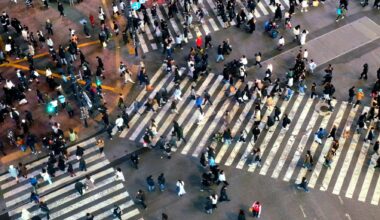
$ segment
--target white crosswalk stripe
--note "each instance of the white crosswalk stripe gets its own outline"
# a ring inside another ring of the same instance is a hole
[[[106,168],[111,163],[106,159],[104,154],[99,154],[98,148],[95,144],[95,139],[93,138],[79,144],[85,149],[84,156],[87,166],[87,172],[79,171],[75,154],[76,146],[67,148],[71,155],[67,162],[71,162],[76,173],[76,177],[71,177],[67,172],[57,171],[52,179],[53,185],[46,182],[40,182],[37,191],[41,198],[48,206],[50,210],[50,219],[70,219],[74,220],[82,218],[89,212],[94,214],[99,219],[108,219],[112,214],[113,205],[118,205],[123,211],[123,219],[138,218],[140,213],[136,208],[123,183],[114,179],[115,171],[113,167]],[[21,213],[23,209],[27,210],[33,215],[38,215],[43,219],[45,219],[38,206],[30,201],[31,186],[26,180],[16,184],[11,178],[6,178],[7,174],[3,174],[0,182],[4,192],[2,196],[8,209],[8,213],[11,219],[21,219]],[[80,196],[73,186],[78,181],[84,182],[84,176],[90,174],[94,181],[95,187],[85,191],[84,195]],[[48,158],[42,158],[25,166],[29,169],[28,177],[36,176],[45,164]]]
[[[270,174],[273,179],[281,179],[292,184],[299,183],[304,176],[309,179],[309,187],[339,195],[343,192],[347,198],[352,198],[378,205],[380,198],[380,182],[372,165],[367,168],[365,162],[369,153],[369,143],[363,143],[361,136],[355,134],[347,139],[342,135],[346,127],[353,127],[360,108],[352,109],[347,102],[334,102],[334,111],[324,116],[315,110],[325,101],[318,99],[314,100],[307,96],[297,95],[287,102],[277,95],[273,98],[274,104],[281,109],[282,115],[287,112],[292,121],[289,130],[285,131],[281,128],[282,120],[274,125],[272,131],[264,129],[267,118],[274,111],[263,106],[261,111],[263,115],[259,125],[260,137],[254,144],[250,133],[254,123],[254,110],[255,96],[244,105],[238,105],[235,98],[225,98],[226,85],[220,83],[223,77],[209,74],[206,78],[202,78],[197,85],[197,94],[202,95],[206,89],[212,95],[213,105],[204,106],[205,118],[203,123],[195,124],[197,117],[197,111],[193,100],[189,100],[190,92],[190,86],[186,78],[184,82],[183,100],[177,106],[179,110],[179,115],[171,114],[168,106],[164,106],[158,110],[156,117],[157,123],[163,125],[158,127],[159,134],[167,133],[175,120],[179,123],[187,140],[178,145],[181,154],[198,157],[205,148],[211,141],[211,135],[226,126],[222,115],[228,110],[232,119],[228,125],[232,130],[235,141],[242,130],[248,135],[246,142],[234,142],[228,146],[222,143],[216,143],[212,144],[215,151],[215,159],[216,163],[235,167],[243,171],[252,173],[259,168],[259,175],[265,175]],[[329,131],[333,125],[337,126],[339,133],[338,137],[340,145],[330,169],[323,167],[324,157],[331,147],[333,139],[328,137],[321,146],[314,141],[314,134],[320,127]],[[243,169],[248,162],[249,156],[255,146],[259,146],[261,151],[263,167],[253,166]],[[302,167],[302,160],[306,150],[310,150],[314,160],[314,166],[311,173]],[[146,114],[136,120],[136,124],[148,125],[149,120],[143,118],[150,116]],[[243,84],[239,81],[235,86],[242,89],[246,83],[251,86],[254,82],[247,82]],[[136,137],[141,137],[143,130],[139,128]],[[364,107],[362,111],[368,111],[369,107]],[[340,159],[343,149],[345,157]],[[261,105],[265,105],[265,99],[261,101]],[[354,198],[357,192],[359,198]],[[347,187],[344,192],[342,186]],[[344,149],[345,144],[350,146]]]
[[[299,121],[296,125],[294,129],[292,131],[291,135],[288,140],[288,141],[285,145],[284,144],[285,148],[282,153],[276,166],[271,177],[277,179],[279,176],[284,164],[285,163],[287,158],[295,143],[296,137],[299,134],[304,121],[314,101],[308,98],[307,102],[302,111],[300,115]]]
[[[260,170],[260,175],[266,175],[267,172],[271,164],[271,163],[275,156],[279,148],[281,143],[285,136],[287,132],[287,130],[281,130],[279,135],[276,139],[276,143],[275,143],[270,151],[268,156],[265,160],[263,167]],[[288,116],[292,122],[292,124],[296,124],[297,120],[295,120],[293,119],[300,105],[302,100],[303,100],[303,96],[298,96],[293,106],[293,107]],[[287,125],[290,126],[292,125]]]
[[[225,27],[221,17],[217,15],[216,3],[212,0],[203,0],[203,3],[200,2],[198,6],[192,4],[190,5],[191,13],[193,17],[193,21],[198,21],[197,17],[195,13],[199,7],[206,11],[205,16],[205,22],[198,27],[197,25],[192,25],[189,32],[188,39],[193,39],[194,37],[191,31],[198,33],[202,35],[218,31],[221,29],[218,27]],[[145,33],[138,34],[137,36],[141,44],[141,48],[144,53],[155,50],[159,48],[153,35],[153,24],[145,26]],[[169,30],[174,30],[174,32],[169,31],[172,38],[175,39],[176,34],[183,34],[183,23],[185,20],[180,9],[179,12],[173,15],[175,17],[168,20]],[[269,6],[270,0],[264,0],[257,3],[257,6],[253,12],[255,18],[258,18],[266,16],[272,16],[276,9],[273,5]],[[164,19],[168,14],[168,4],[164,4],[157,6],[157,15],[159,20],[162,19],[166,21],[169,19]],[[289,6],[289,0],[276,0],[276,3],[281,3],[281,11],[288,10]],[[236,2],[238,6],[236,9],[236,14],[242,8],[247,14],[248,10],[247,5],[238,0]],[[149,11],[147,14],[152,24],[154,20]],[[236,24],[236,18],[230,22],[232,26]],[[138,16],[142,21],[144,16],[140,13],[138,13]],[[179,4],[184,4],[181,0]],[[183,8],[183,5],[180,6]],[[143,36],[146,35],[146,38]]]

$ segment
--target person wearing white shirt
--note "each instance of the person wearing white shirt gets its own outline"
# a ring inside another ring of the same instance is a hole
[[[318,66],[317,65],[313,60],[312,58],[308,64],[309,68],[309,69],[311,73],[314,73],[314,69]]]
[[[116,121],[115,119],[115,123],[119,132],[122,132],[123,130],[124,123],[124,119],[120,116],[118,114]]]
[[[225,174],[223,170],[221,170],[218,175],[218,178],[217,185],[221,184],[219,183],[224,183],[225,185],[229,185],[228,184],[226,180]]]
[[[125,178],[120,168],[118,168],[116,169],[115,178],[117,180],[119,180],[124,182],[125,180]]]
[[[42,169],[42,172],[40,174],[44,181],[46,181],[50,184],[52,184],[52,181],[50,176],[45,169]]]
[[[285,40],[283,36],[282,36],[279,38],[278,45],[277,49],[279,50],[282,50],[284,46],[285,42]]]
[[[308,51],[306,48],[303,53],[303,59],[306,61],[308,61]]]
[[[181,97],[182,93],[180,89],[179,86],[177,86],[174,92],[173,97],[176,101],[179,101],[183,99]]]
[[[184,188],[184,184],[185,185],[183,181],[182,180],[178,180],[176,184],[178,196],[184,196],[182,195],[186,194],[186,192]]]
[[[245,55],[243,55],[240,59],[240,63],[245,66],[248,64],[248,61]]]

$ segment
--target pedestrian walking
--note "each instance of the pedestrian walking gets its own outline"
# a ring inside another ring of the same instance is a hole
[[[255,53],[254,57],[255,55],[255,65],[254,63],[255,66],[259,65],[260,69],[262,66],[261,62],[262,58],[261,52],[257,52],[259,53]]]
[[[356,101],[353,107],[354,108],[356,108],[356,106],[361,104],[362,99],[364,98],[364,94],[362,89],[360,88],[359,88],[357,93],[356,94]]]
[[[276,121],[280,121],[281,109],[277,106],[275,106],[274,109],[274,118]]]
[[[177,121],[174,121],[173,124],[173,130],[177,137],[178,142],[179,141],[182,140],[186,143],[187,142],[183,135],[183,130],[180,126]]]
[[[90,190],[95,188],[95,181],[90,175],[86,175],[85,182],[84,181],[85,188],[86,190]]]
[[[99,154],[103,154],[104,150],[104,147],[105,143],[103,138],[101,137],[99,137],[96,142],[96,144],[99,150]]]
[[[362,79],[367,80],[368,78],[368,63],[366,63],[363,65],[363,69],[359,79]]]
[[[326,131],[322,128],[318,128],[320,129],[314,134],[314,142],[315,140],[318,144],[322,144],[322,140],[325,136],[326,135]]]
[[[260,218],[261,212],[262,207],[259,201],[255,201],[252,205],[250,209],[252,213],[253,217],[258,218]]]
[[[212,206],[212,209],[216,209],[217,208],[218,196],[217,194],[211,194],[209,198],[210,198]]]
[[[123,118],[119,115],[118,115],[116,120],[115,121],[115,125],[116,125],[119,132],[122,132],[124,128],[124,122]]]
[[[329,136],[326,138],[328,138],[332,137],[334,141],[335,139],[336,141],[336,137],[337,125],[336,127],[335,123],[330,131]]]
[[[44,181],[46,181],[50,184],[52,184],[52,182],[51,178],[49,174],[46,170],[46,169],[43,168],[41,172],[40,173],[40,174]]]
[[[213,205],[210,197],[211,196],[206,197],[205,210],[207,214],[212,214],[213,209]]]
[[[308,182],[306,177],[302,177],[302,179],[301,183],[296,185],[297,189],[302,189],[306,192],[309,192],[308,186]]]
[[[114,204],[114,207],[112,211],[114,217],[120,220],[122,220],[122,211],[120,207],[118,205]]]
[[[155,190],[155,183],[153,179],[152,175],[151,175],[146,178],[146,182],[148,187],[148,192],[151,192]]]
[[[123,182],[125,182],[125,178],[122,172],[121,168],[118,167],[116,170],[115,175],[115,179],[116,181],[119,180]]]
[[[162,173],[158,176],[157,181],[161,192],[165,190],[166,181],[163,173]]]
[[[84,171],[87,172],[87,168],[85,160],[82,156],[79,161],[79,167],[80,171]]]
[[[374,139],[375,135],[374,130],[375,132],[375,128],[373,127],[371,127],[367,135],[367,136],[364,141],[366,142],[370,142],[368,143],[372,144],[372,140]]]
[[[230,200],[227,194],[227,186],[225,185],[221,188],[220,193],[219,202],[227,201],[231,201]]]
[[[306,38],[309,32],[307,30],[303,30],[301,34],[300,35],[300,45],[304,45],[306,42]],[[307,0],[303,0],[305,1]]]
[[[310,150],[307,150],[307,153],[306,153],[303,165],[303,168],[305,168],[309,171],[312,171],[312,169],[311,169],[313,165],[313,157]]]
[[[90,213],[86,213],[86,220],[93,220],[94,219],[94,215],[93,215]]]
[[[33,215],[26,209],[22,209],[21,215],[21,219],[24,220],[28,220],[33,219]]]
[[[290,120],[287,114],[284,114],[284,117],[282,121],[282,128],[286,130],[290,129],[289,128],[288,126],[291,122],[291,118]]]
[[[176,186],[176,190],[179,197],[180,195],[180,197],[184,195],[185,193],[186,195],[185,187],[184,189],[185,184],[184,181],[180,180],[177,180]]]
[[[80,196],[84,194],[85,192],[85,186],[82,182],[78,181],[80,180],[78,179],[74,186],[76,191],[80,194]]]
[[[26,179],[27,179],[28,172],[26,166],[22,163],[20,162],[18,165],[18,169],[19,175]]]
[[[65,15],[64,12],[64,8],[62,3],[59,1],[58,2],[58,6],[57,4],[58,10],[60,12],[60,16],[62,19]]]
[[[238,220],[246,220],[245,213],[243,209],[240,209],[239,212],[238,216]]]
[[[145,203],[145,192],[144,194],[143,190],[139,189],[141,190],[138,190],[136,197],[137,202],[141,204],[139,205],[142,205],[143,209],[146,209],[147,207],[147,205]]]
[[[40,196],[35,192],[32,191],[30,197],[30,201],[33,202],[37,204],[39,204],[40,200]]]
[[[70,177],[72,177],[76,176],[76,175],[73,168],[72,164],[69,162],[67,165],[67,171],[70,175]]]
[[[378,155],[379,155],[379,151],[380,143],[379,141],[376,141],[374,144],[373,149],[374,153]]]
[[[355,86],[352,86],[349,90],[348,92],[349,94],[348,102],[349,104],[353,104],[353,101],[356,93],[355,92]]]
[[[44,213],[45,213],[46,217],[48,220],[50,219],[50,215],[48,214],[50,214],[50,210],[45,202],[41,201],[40,200],[39,206],[40,210]]]

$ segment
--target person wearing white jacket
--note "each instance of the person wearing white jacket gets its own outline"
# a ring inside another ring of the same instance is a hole
[[[123,183],[125,180],[125,178],[120,168],[117,168],[115,174],[115,179],[118,180],[122,181]]]
[[[300,36],[300,44],[303,45],[306,43],[306,36],[307,36],[309,32],[307,30],[303,30]]]
[[[186,192],[184,188],[185,183],[183,182],[185,181],[179,180],[178,180],[176,184],[177,190],[178,197],[179,195],[180,197],[184,195],[185,193],[186,195]]]

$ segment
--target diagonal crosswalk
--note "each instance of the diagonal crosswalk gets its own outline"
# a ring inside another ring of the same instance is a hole
[[[380,175],[375,169],[373,164],[368,163],[373,153],[370,149],[372,145],[363,141],[368,131],[364,130],[360,135],[355,132],[358,116],[364,112],[368,112],[369,108],[365,106],[354,108],[346,102],[334,101],[334,111],[327,114],[317,110],[325,103],[321,99],[312,99],[307,95],[296,94],[288,101],[277,95],[273,97],[273,103],[281,109],[280,121],[275,123],[270,131],[265,128],[267,117],[273,115],[273,108],[266,108],[265,99],[258,99],[258,93],[253,91],[253,98],[246,103],[239,105],[234,97],[227,97],[226,92],[227,85],[222,82],[223,77],[211,74],[202,77],[196,85],[196,93],[202,95],[205,90],[212,96],[213,104],[204,106],[205,117],[203,123],[196,123],[198,109],[190,98],[190,80],[184,79],[181,84],[183,98],[178,104],[178,114],[172,114],[168,107],[164,106],[156,112],[159,135],[166,136],[172,128],[173,121],[177,121],[182,128],[187,142],[180,141],[178,145],[180,154],[198,157],[208,145],[215,149],[215,162],[222,165],[234,167],[245,172],[263,175],[269,175],[274,179],[281,179],[292,184],[299,183],[304,176],[309,180],[309,187],[330,192],[336,195],[343,195],[347,198],[356,199],[362,202],[368,202],[374,205],[378,205],[380,198]],[[337,126],[337,136],[340,146],[337,150],[330,168],[324,167],[325,156],[331,147],[333,138],[324,138],[321,145],[314,141],[314,134],[320,128],[324,128],[328,133],[333,125]],[[211,136],[227,126],[231,128],[234,141],[229,145],[213,142]],[[260,105],[262,118],[258,126],[261,132],[257,141],[253,141],[252,129],[255,123],[255,103]],[[260,147],[262,158],[262,167],[256,165],[248,166],[250,155],[254,147]],[[307,150],[309,149],[314,159],[314,164],[311,171],[301,167]],[[135,129],[131,128],[126,137],[133,141],[139,142],[145,129]],[[149,126],[148,114],[142,115],[137,114],[133,116],[136,125],[144,127]],[[156,85],[168,84],[172,77],[160,75],[154,83]],[[282,129],[282,119],[285,113],[292,121],[288,130]],[[249,89],[254,90],[254,83],[237,81],[234,86],[241,89],[248,85]],[[246,142],[237,142],[238,136],[243,131],[246,135]],[[227,124],[222,115],[228,110],[232,119]],[[347,137],[342,134],[346,127],[350,128],[351,135]],[[151,94],[145,93],[143,97],[147,98]],[[270,92],[271,85],[265,90]],[[367,122],[369,128],[373,123]]]
[[[221,30],[223,30],[224,24],[221,17],[217,15],[217,11],[215,3],[213,0],[203,0],[198,6],[193,4],[190,7],[193,18],[193,24],[198,21],[197,17],[195,13],[200,8],[205,12],[204,23],[191,26],[189,32],[188,39],[193,39],[197,34],[204,35]],[[179,11],[173,18],[169,19],[168,12],[168,7],[166,4],[157,6],[157,19],[167,21],[168,26],[171,38],[175,39],[176,35],[182,35],[183,31],[184,15],[182,14],[184,10],[183,1],[181,1],[176,5],[179,7]],[[151,24],[145,26],[144,29],[145,33],[139,33],[137,36],[141,45],[143,53],[145,53],[159,49],[156,40],[153,35],[154,31],[153,23],[154,19],[151,15],[150,11],[148,8],[147,13],[150,20]],[[271,0],[263,0],[258,3],[256,8],[253,12],[254,18],[262,18],[273,15],[275,11],[275,7],[269,4]],[[246,1],[236,0],[236,9],[237,13],[242,8],[247,14],[249,10],[247,7]],[[289,0],[276,0],[276,3],[281,3],[281,10],[284,11],[289,9]],[[137,16],[142,20],[144,19],[141,11]],[[237,21],[233,20],[230,24],[235,25]]]
[[[110,167],[110,163],[103,154],[99,153],[95,138],[92,138],[79,144],[84,149],[84,156],[87,166],[87,171],[80,171],[78,161],[75,155],[76,146],[69,147],[67,150],[70,155],[66,163],[70,162],[73,166],[76,176],[72,178],[67,171],[56,171],[55,177],[52,177],[52,184],[43,181],[38,183],[37,192],[42,200],[49,206],[51,219],[67,219],[74,220],[83,218],[87,213],[91,213],[98,219],[113,219],[112,210],[114,205],[118,205],[123,211],[124,215],[123,219],[137,219],[141,216],[132,199],[128,193],[123,183],[115,180],[115,169]],[[39,216],[43,219],[47,219],[36,204],[30,202],[30,195],[33,190],[27,179],[21,178],[19,184],[7,174],[0,175],[0,182],[3,193],[3,197],[11,219],[21,219],[21,213],[23,209],[27,210],[34,216]],[[28,172],[28,177],[35,177],[40,178],[39,174],[49,158],[43,158],[26,165]],[[84,182],[85,175],[90,175],[94,181],[95,187],[85,191],[84,195],[80,196],[73,185],[78,181]]]

